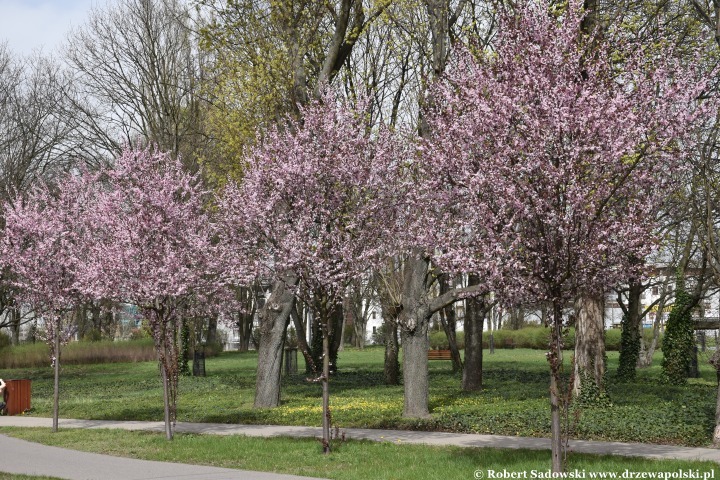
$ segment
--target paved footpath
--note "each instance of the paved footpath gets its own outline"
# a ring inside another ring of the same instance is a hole
[[[288,480],[303,478],[294,476],[137,460],[85,453],[50,447],[45,447],[0,435],[0,452],[3,452],[0,471],[41,475],[48,475],[75,480],[99,478],[110,480],[131,479],[181,478],[217,480],[226,479]],[[550,439],[506,436],[393,430],[361,429],[344,429],[347,438],[389,442],[406,444],[450,445],[464,447],[491,447],[496,448],[550,450]],[[574,452],[642,457],[660,459],[706,460],[720,463],[720,450],[716,449],[631,443],[570,440],[570,450]],[[290,437],[321,437],[321,429],[316,427],[191,423],[178,422],[175,431],[181,433],[228,435],[243,435],[255,437],[285,436]],[[60,419],[59,428],[92,428],[157,431],[164,432],[164,422],[114,421]],[[53,421],[49,418],[25,416],[0,416],[0,426],[35,427],[51,427]],[[46,464],[51,470],[32,470],[30,465],[38,463],[38,450],[48,451]],[[58,464],[63,465],[63,471],[58,471]],[[33,462],[26,461],[31,455]],[[8,464],[15,469],[8,470]]]

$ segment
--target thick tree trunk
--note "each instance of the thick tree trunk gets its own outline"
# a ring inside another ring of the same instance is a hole
[[[286,329],[289,322],[290,315],[295,303],[295,294],[288,288],[297,285],[297,277],[289,273],[284,280],[277,281],[261,315],[260,332],[261,333],[258,351],[258,362],[254,408],[270,408],[279,406],[280,400],[282,363],[282,356]]]
[[[465,300],[466,304],[465,323],[465,357],[462,380],[462,387],[464,391],[476,391],[481,390],[483,379],[482,372],[483,350],[483,326],[486,309],[482,298],[473,297]],[[475,285],[479,284],[479,278],[475,273],[468,276],[468,285]]]
[[[627,312],[624,314],[621,325],[622,326],[620,352],[618,368],[618,376],[625,380],[631,380],[635,378],[637,365],[640,358],[641,312],[640,313],[641,305],[642,285],[638,280],[631,279],[629,284]]]
[[[384,380],[386,385],[400,385],[399,343],[397,318],[386,318],[385,350],[384,359]]]
[[[217,342],[217,318],[211,316],[208,320],[207,338],[207,342],[211,344]]]
[[[709,363],[716,369],[716,377],[718,385],[717,389],[715,419],[715,425],[713,435],[713,444],[716,448],[720,447],[720,349],[716,349],[714,355],[710,358]]]
[[[715,422],[715,426],[713,436],[713,444],[716,448],[720,447],[720,371],[718,374],[718,380],[719,380],[718,384],[716,402]]]
[[[591,389],[598,395],[604,391],[605,361],[604,320],[604,297],[600,294],[584,294],[579,297],[576,303],[577,318],[576,323],[576,331],[573,391],[574,397],[579,397],[583,388]]]
[[[403,362],[404,398],[404,409],[403,416],[413,418],[424,418],[429,416],[429,406],[428,351],[429,347],[428,332],[429,318],[424,321],[419,322],[414,330],[402,329]]]
[[[431,316],[436,312],[454,303],[461,294],[479,294],[485,292],[477,285],[454,289],[434,298],[429,298],[431,282],[429,278],[429,259],[418,255],[409,257],[405,260],[402,291],[402,308],[399,318],[399,324],[402,330],[403,350],[403,375],[405,394],[405,403],[404,416],[409,417],[421,418],[429,416],[428,397],[428,359],[427,352],[429,347],[428,332]]]
[[[404,270],[403,289],[403,308],[400,313],[399,322],[402,332],[403,364],[403,377],[405,399],[403,417],[422,418],[429,416],[428,398],[429,394],[428,363],[428,351],[429,347],[428,328],[432,313],[428,307],[426,277],[429,265],[428,260],[424,258],[411,256],[406,259]]]
[[[239,342],[238,349],[241,352],[247,352],[249,349],[252,332],[252,328],[255,310],[253,309],[248,312],[240,312],[238,319],[238,338]]]

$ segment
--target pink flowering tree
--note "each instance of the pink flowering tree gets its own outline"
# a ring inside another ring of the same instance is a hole
[[[614,52],[612,58],[623,60],[613,64],[609,47],[599,38],[590,41],[581,34],[582,9],[580,1],[574,1],[559,19],[551,14],[547,2],[528,2],[514,18],[505,17],[493,53],[474,55],[462,51],[448,76],[433,93],[435,107],[431,118],[433,136],[424,162],[428,177],[427,192],[435,203],[434,210],[444,212],[447,243],[437,262],[453,266],[466,260],[468,267],[500,278],[505,300],[530,299],[552,305],[551,341],[547,355],[551,371],[551,407],[553,442],[553,470],[561,470],[560,413],[567,386],[561,385],[563,308],[579,295],[601,292],[624,278],[633,267],[629,258],[641,258],[650,251],[655,215],[690,142],[689,132],[705,111],[696,105],[703,88],[691,65],[680,65],[669,52],[649,56],[641,49]]]
[[[71,175],[57,193],[45,185],[40,185],[24,197],[19,197],[4,206],[6,224],[0,247],[0,264],[11,271],[20,303],[30,306],[36,316],[44,319],[44,338],[50,348],[54,375],[53,431],[57,431],[59,414],[59,373],[61,357],[61,347],[69,341],[75,332],[75,325],[69,314],[88,299],[78,289],[78,273],[82,267],[84,247],[84,238],[82,229],[77,221],[84,213],[90,192],[81,189],[79,179]]]
[[[160,367],[164,392],[164,412],[166,436],[171,440],[176,416],[180,326],[184,317],[203,313],[203,308],[210,308],[218,281],[211,227],[204,203],[207,198],[198,177],[185,172],[180,161],[172,158],[168,154],[149,149],[139,150],[126,149],[112,167],[86,177],[86,184],[100,183],[104,186],[84,220],[93,242],[86,244],[84,267],[79,275],[81,287],[88,295],[136,305],[149,323]]]
[[[323,346],[323,366],[320,378],[323,394],[323,441],[325,453],[330,447],[329,377],[330,373],[329,340],[333,327],[332,316],[341,305],[342,297],[349,282],[361,276],[391,249],[388,226],[395,222],[399,190],[391,187],[392,182],[399,177],[400,145],[385,129],[370,135],[364,112],[326,95],[322,100],[303,109],[301,121],[290,121],[281,128],[272,129],[265,134],[262,142],[246,156],[247,168],[241,185],[228,185],[221,200],[221,231],[231,254],[228,262],[245,266],[246,257],[252,258],[254,272],[266,272],[276,278],[292,279],[288,284],[299,286],[294,291],[296,295],[307,295],[306,301],[320,321]],[[263,332],[260,348],[265,340]]]

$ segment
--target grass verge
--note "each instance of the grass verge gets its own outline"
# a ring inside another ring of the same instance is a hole
[[[146,432],[130,432],[118,430],[62,430],[54,434],[48,429],[2,428],[3,433],[30,441],[67,448],[126,457],[262,471],[347,480],[388,479],[471,479],[480,470],[487,479],[489,471],[527,472],[527,478],[533,478],[533,471],[545,475],[550,467],[550,457],[547,451],[489,449],[411,445],[350,440],[340,445],[328,456],[322,455],[320,443],[311,439],[273,438],[262,439],[239,436],[223,436],[178,434],[173,442],[168,442],[162,434]],[[573,454],[569,459],[566,471],[586,475],[578,478],[592,478],[590,472],[611,472],[620,475],[624,472],[673,472],[683,471],[712,472],[718,466],[710,462],[694,462]]]

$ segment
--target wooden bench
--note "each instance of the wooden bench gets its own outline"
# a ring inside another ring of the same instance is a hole
[[[428,360],[452,360],[451,350],[428,350]]]
[[[511,338],[507,338],[504,342],[504,348],[509,349],[513,349],[515,348],[515,344],[513,339]]]

